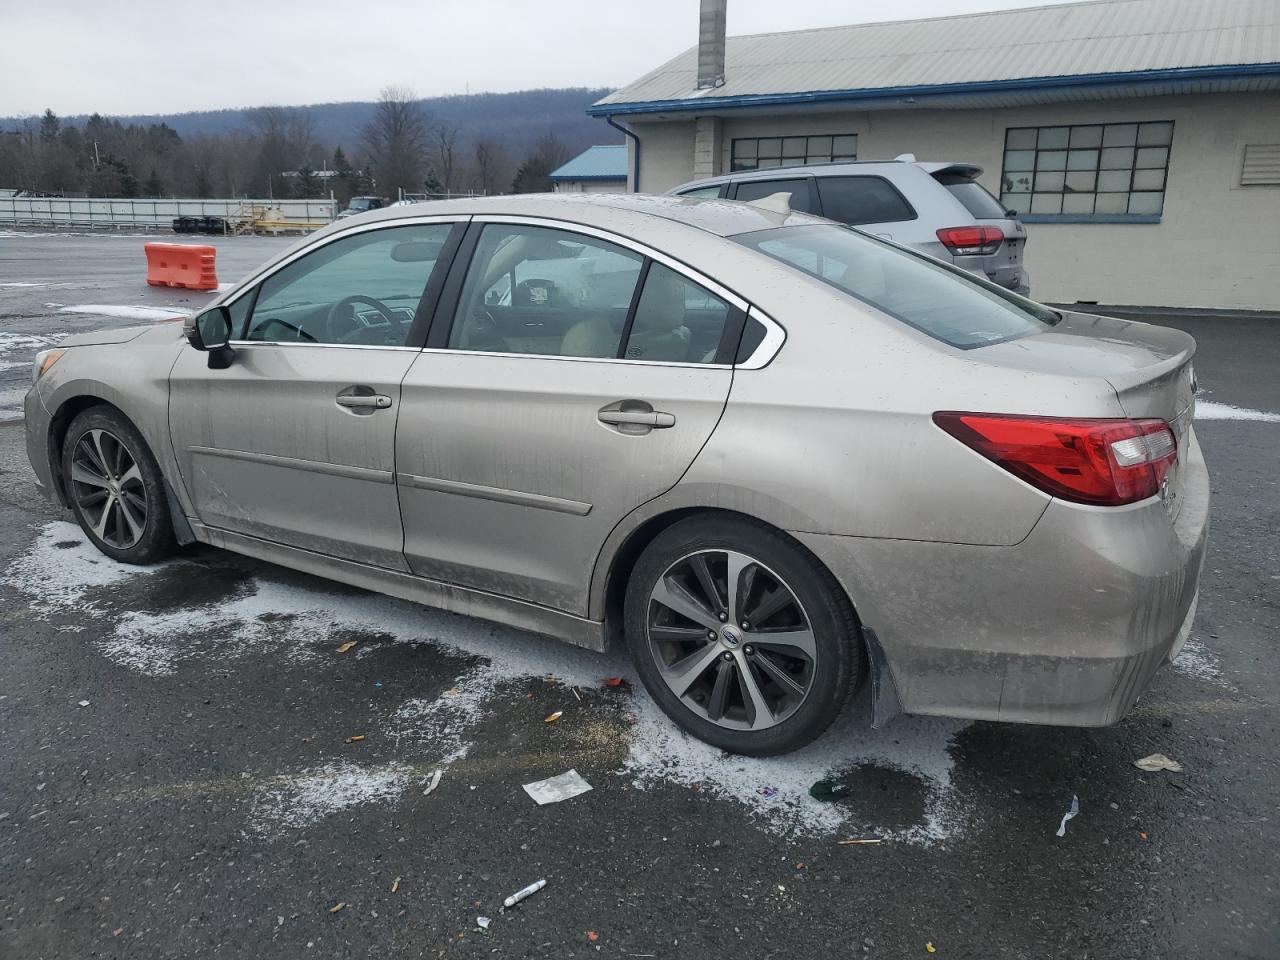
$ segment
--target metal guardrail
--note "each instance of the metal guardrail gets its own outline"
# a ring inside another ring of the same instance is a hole
[[[275,228],[307,230],[332,220],[336,214],[336,203],[330,200],[135,199],[17,197],[0,197],[0,225],[126,228],[160,226],[169,229],[174,218],[181,217],[218,217],[230,221],[250,219],[269,219]],[[269,216],[263,218],[259,212],[269,212]]]

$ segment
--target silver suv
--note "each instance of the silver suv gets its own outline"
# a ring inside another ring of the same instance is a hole
[[[976,181],[983,169],[971,163],[922,162],[907,154],[890,161],[857,161],[770,168],[744,171],[684,184],[668,192],[673,195],[751,201],[781,192],[791,193],[790,208],[826,217],[954,264],[1024,296],[1030,296],[1029,278],[1022,261],[1027,232],[1019,219]]]

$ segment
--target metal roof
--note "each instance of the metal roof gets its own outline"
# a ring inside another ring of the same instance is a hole
[[[612,181],[625,182],[627,178],[627,147],[623,145],[598,145],[590,147],[558,168],[549,175],[552,182],[569,180],[590,181]]]
[[[1266,0],[1098,0],[1087,2],[947,17],[728,37],[724,85],[697,91],[697,47],[693,47],[633,83],[595,103],[587,112],[593,115],[702,111],[799,103],[891,101],[890,106],[919,102],[919,98],[964,98],[952,106],[990,105],[992,98],[1018,97],[1032,103],[1045,91],[1056,91],[1055,99],[1122,95],[1141,83],[1144,93],[1209,92],[1220,89],[1274,89],[1280,86],[1280,1]]]

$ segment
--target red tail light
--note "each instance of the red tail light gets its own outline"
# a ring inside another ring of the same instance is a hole
[[[938,426],[983,456],[1048,494],[1078,503],[1113,506],[1136,502],[1157,494],[1166,475],[1177,459],[1176,439],[1164,420],[1068,419],[938,411],[932,417]]]
[[[969,226],[937,229],[936,235],[946,248],[954,255],[987,255],[994,254],[1005,240],[1001,228],[989,226]]]

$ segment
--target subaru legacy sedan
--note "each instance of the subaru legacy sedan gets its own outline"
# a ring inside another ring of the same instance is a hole
[[[427,203],[355,216],[306,238],[188,321],[75,336],[37,358],[25,412],[29,455],[43,491],[71,509],[90,540],[109,558],[146,565],[193,541],[600,650],[624,642],[648,691],[674,721],[705,741],[744,755],[788,752],[820,736],[865,681],[876,724],[898,712],[1082,726],[1116,723],[1185,640],[1194,616],[1207,525],[1208,479],[1194,429],[1193,339],[1157,326],[1047,309],[966,272],[767,199],[758,204],[634,195],[502,197]]]

